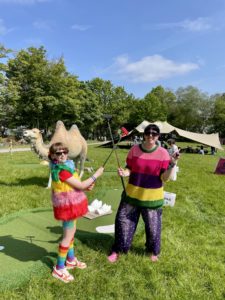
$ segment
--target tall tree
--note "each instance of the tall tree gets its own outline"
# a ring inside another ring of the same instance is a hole
[[[49,61],[46,57],[46,51],[43,47],[37,48],[31,47],[17,53],[16,57],[8,61],[8,69],[6,73],[8,80],[9,97],[16,102],[16,112],[17,116],[16,120],[17,124],[22,124],[33,127],[47,128],[53,125],[57,120],[62,119],[67,122],[79,118],[80,99],[78,99],[79,91],[79,83],[76,76],[71,75],[67,72],[62,57],[54,61]],[[16,96],[15,98],[15,93],[10,93],[17,90]]]
[[[206,130],[209,114],[205,114],[208,109],[210,109],[210,103],[209,98],[207,94],[203,93],[196,88],[191,86],[189,86],[185,88],[180,88],[176,91],[177,103],[176,108],[174,112],[174,120],[173,125],[182,129],[191,131],[196,132],[202,132]]]
[[[7,55],[13,51],[10,49],[5,48],[4,45],[0,44],[0,87],[3,83],[4,85],[5,77],[5,73],[7,69],[7,64],[3,61],[9,56]]]
[[[98,126],[99,120],[101,119],[102,115],[101,109],[97,99],[97,97],[94,92],[91,91],[87,86],[85,82],[80,82],[79,87],[80,92],[79,97],[81,100],[80,111],[80,115],[79,117],[80,123],[78,123],[80,129],[86,138],[88,138],[89,134],[93,134],[96,130]]]
[[[108,80],[106,81],[102,79],[98,78],[94,78],[93,80],[86,82],[87,86],[95,95],[99,105],[102,115],[107,114],[112,115],[112,130],[114,131],[123,125],[127,124],[130,115],[131,107],[133,106],[134,96],[126,92],[123,87],[116,87]],[[107,133],[107,128],[103,126],[105,124],[103,118],[100,118],[98,122],[98,128],[99,132],[103,133]]]
[[[225,94],[221,94],[223,95],[216,95],[215,98],[214,106],[212,114],[212,117],[213,127],[216,132],[219,132],[221,137],[225,137]]]
[[[169,123],[173,124],[174,114],[174,112],[176,108],[177,103],[176,99],[176,95],[170,90],[169,89],[165,89],[161,86],[157,86],[157,87],[152,89],[151,94],[155,95],[160,101],[161,103],[162,109],[165,115],[161,116],[164,118],[166,114],[166,118]]]
[[[9,127],[10,123],[13,118],[14,107],[12,103],[7,99],[8,94],[7,87],[7,77],[6,79],[7,64],[5,60],[9,57],[7,56],[13,51],[10,49],[5,48],[1,43],[0,45],[0,125],[4,127]]]
[[[144,120],[146,120],[150,122],[154,122],[159,120],[163,121],[167,119],[168,109],[169,97],[169,93],[164,90],[160,85],[159,87],[152,89],[144,98],[144,99],[137,101],[134,106],[133,110],[131,114],[131,118],[133,121],[135,126],[136,126]],[[171,99],[173,98],[170,95]]]

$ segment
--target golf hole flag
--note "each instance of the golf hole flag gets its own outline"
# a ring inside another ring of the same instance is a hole
[[[218,162],[214,173],[217,174],[221,175],[225,175],[225,158],[220,158]]]

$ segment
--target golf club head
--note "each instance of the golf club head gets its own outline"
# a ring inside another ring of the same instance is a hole
[[[107,114],[103,114],[103,118],[108,121],[110,121],[112,119],[112,115]]]

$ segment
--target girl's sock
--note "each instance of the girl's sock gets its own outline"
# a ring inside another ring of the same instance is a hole
[[[74,239],[72,239],[70,243],[69,248],[67,255],[67,260],[71,262],[72,260],[73,262],[75,258],[74,247]]]
[[[69,247],[65,247],[60,244],[59,245],[58,255],[56,269],[63,269],[65,267],[65,263]]]

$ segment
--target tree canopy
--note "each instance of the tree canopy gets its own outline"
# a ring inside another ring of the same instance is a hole
[[[104,80],[98,77],[87,81],[79,81],[78,76],[67,72],[63,57],[53,60],[47,59],[47,52],[43,46],[38,48],[32,47],[15,52],[0,45],[0,125],[11,127],[23,125],[29,127],[38,127],[46,130],[55,126],[56,120],[63,120],[69,126],[75,123],[86,136],[90,133],[104,134],[106,130],[104,126],[103,114],[112,114],[112,129],[116,130],[123,126],[131,130],[144,120],[153,121],[162,121],[166,120],[176,127],[195,132],[210,132],[217,131],[225,137],[225,100],[224,93],[210,96],[193,86],[181,87],[174,91],[158,86],[152,89],[141,99],[129,93],[121,86],[114,86],[110,80]]]

